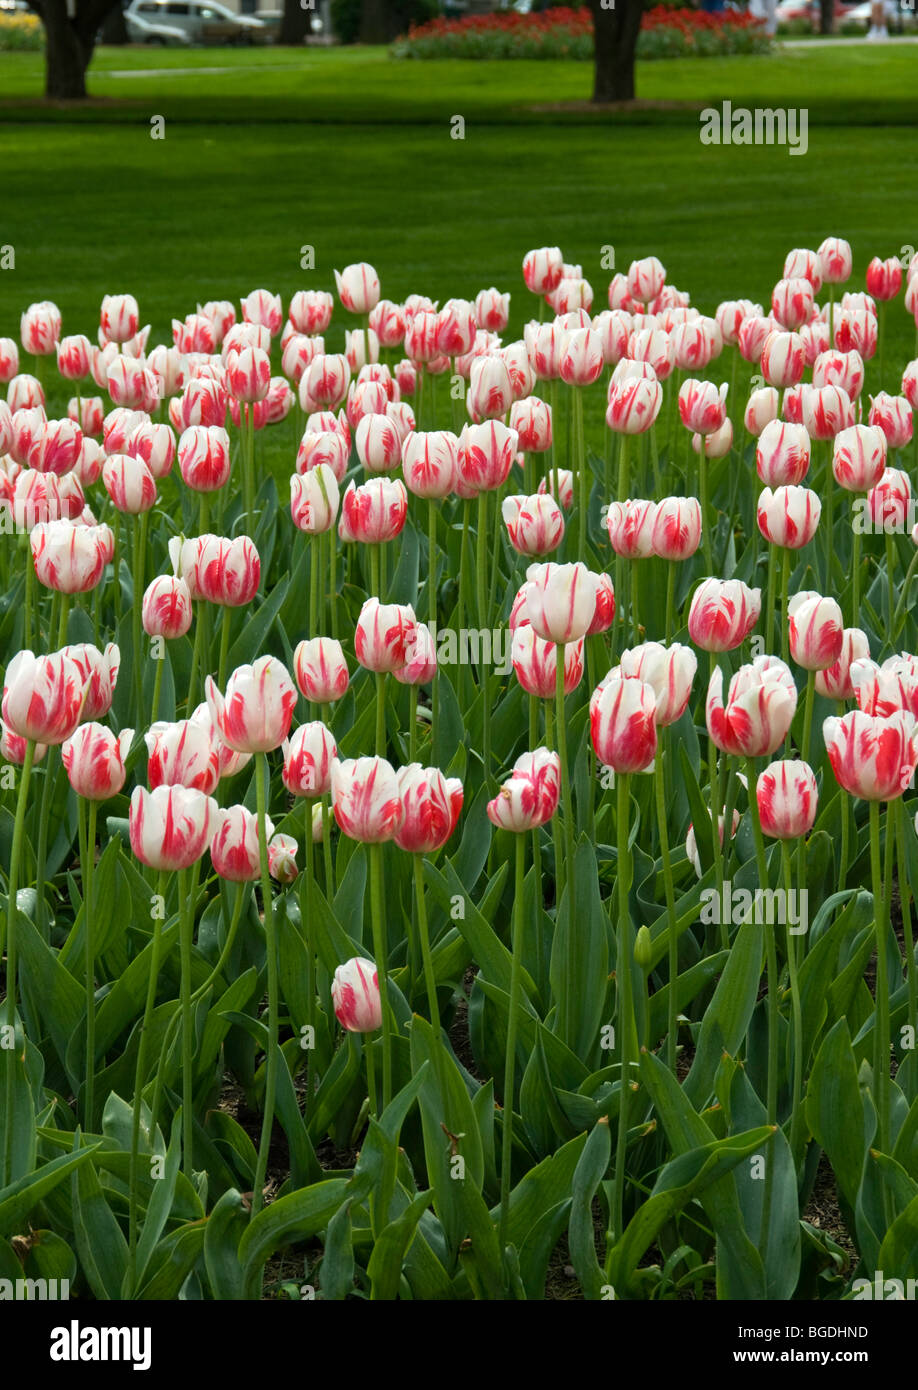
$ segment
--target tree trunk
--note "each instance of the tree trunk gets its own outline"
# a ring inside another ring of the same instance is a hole
[[[636,47],[644,5],[641,0],[612,0],[589,0],[594,22],[594,87],[592,99],[595,104],[634,100],[635,95],[634,71]]]
[[[300,0],[284,0],[283,14],[277,42],[282,45],[300,46],[305,38],[311,17],[315,13],[314,8],[304,8]]]
[[[386,44],[395,36],[390,32],[391,25],[387,12],[386,0],[363,0],[358,41],[364,44]]]
[[[41,13],[46,33],[46,82],[45,93],[48,98],[59,100],[73,100],[86,98],[85,74],[92,48],[88,52],[67,15],[65,0],[44,0]]]
[[[834,0],[820,0],[820,33],[824,35],[833,33],[834,11]]]

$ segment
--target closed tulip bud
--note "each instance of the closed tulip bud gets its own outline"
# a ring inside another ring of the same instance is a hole
[[[205,315],[197,314],[190,314],[182,321],[172,319],[172,332],[174,346],[182,353],[198,353],[213,354],[217,345],[217,333],[213,321]]]
[[[563,538],[565,526],[562,512],[556,501],[546,494],[537,494],[532,496],[514,495],[505,498],[502,504],[502,515],[512,547],[520,554],[538,556],[550,553],[557,548]]]
[[[47,427],[47,419],[43,406],[21,408],[12,413],[8,427],[9,453],[17,464],[26,467],[34,446],[40,442]]]
[[[59,374],[66,380],[81,381],[89,376],[91,367],[91,345],[88,338],[83,335],[72,335],[62,339],[57,346],[57,364]]]
[[[143,460],[156,480],[166,477],[170,471],[175,458],[176,447],[174,435],[169,425],[145,421],[135,426],[127,437],[123,451],[127,455]],[[229,448],[228,437],[221,427],[193,426],[182,435],[183,441],[194,432],[203,431],[208,439],[226,441],[226,459],[225,463],[227,479],[229,475]],[[189,485],[195,486],[186,478]],[[197,439],[203,437],[196,434]]]
[[[785,330],[796,330],[808,322],[813,310],[814,296],[813,286],[808,279],[796,277],[780,280],[775,287],[772,296],[772,313]]]
[[[678,404],[681,421],[688,429],[703,435],[713,434],[720,429],[726,419],[726,397],[728,388],[726,382],[719,388],[713,383],[690,378],[684,381],[679,391]]]
[[[819,267],[824,284],[842,284],[850,278],[853,267],[853,256],[851,246],[846,240],[835,237],[829,237],[822,242],[817,252]]]
[[[539,481],[538,490],[540,494],[546,493],[555,497],[564,510],[571,510],[574,504],[574,474],[570,470],[562,469],[550,469],[547,475]]]
[[[912,494],[908,474],[902,470],[886,467],[880,481],[867,494],[868,513],[874,527],[892,534],[904,530],[909,513]]]
[[[78,525],[66,519],[38,523],[30,533],[30,545],[36,576],[41,584],[55,591],[68,594],[88,592],[100,582],[111,554],[113,535],[110,528]]]
[[[773,656],[760,656],[750,665],[741,666],[729,683],[726,706],[723,701],[723,672],[718,665],[711,674],[706,704],[707,727],[711,738],[720,750],[734,756],[753,757],[772,755],[786,738],[796,708],[797,692],[791,672],[784,662]]]
[[[230,441],[226,430],[218,426],[193,426],[183,432],[178,445],[178,458],[181,475],[186,485],[196,491],[206,493],[216,491],[228,482],[230,474]]]
[[[882,391],[872,398],[867,424],[879,427],[886,437],[888,447],[894,449],[902,448],[910,442],[913,431],[912,408],[908,400],[903,396],[894,396]]]
[[[127,444],[136,429],[150,421],[145,412],[116,407],[103,420],[103,445],[106,455],[122,454],[127,452]]]
[[[722,339],[716,321],[709,318],[699,317],[698,319],[675,325],[672,334],[673,353],[675,366],[681,370],[697,371],[706,369],[722,349]]]
[[[515,673],[522,687],[528,694],[544,699],[553,699],[556,693],[558,645],[540,638],[530,624],[517,626],[512,634],[511,659]],[[563,645],[564,679],[565,694],[571,694],[582,681],[584,648],[583,638]]]
[[[642,679],[630,676],[620,668],[607,678],[607,683],[596,692],[590,706],[590,725],[593,748],[600,763],[618,773],[625,774],[645,771],[654,760],[657,744],[656,717],[656,694],[652,685]]]
[[[786,389],[783,395],[781,416],[784,422],[802,425],[803,421],[803,411],[802,402],[803,392],[805,388],[803,384]]]
[[[356,450],[361,463],[369,472],[380,473],[390,470],[398,464],[401,454],[401,440],[397,429],[385,414],[365,414],[358,423],[355,438]]]
[[[361,315],[370,313],[378,304],[380,296],[380,283],[377,273],[371,265],[365,262],[348,265],[342,272],[334,271],[338,296],[343,308],[352,313]]]
[[[379,363],[379,342],[372,330],[357,330],[346,330],[345,337],[345,354],[352,372],[357,374],[367,365]]]
[[[434,639],[427,624],[417,623],[412,638],[406,645],[406,664],[391,673],[400,684],[417,686],[431,682],[437,672],[437,659]]]
[[[304,385],[309,398],[314,404],[314,408],[337,408],[346,397],[351,375],[346,356],[342,354],[318,354],[301,380],[301,404]]]
[[[896,256],[883,261],[875,256],[868,266],[866,274],[866,290],[875,300],[887,301],[896,297],[901,289],[902,281],[902,268],[899,260]]]
[[[786,423],[776,420],[765,426],[759,436],[756,451],[756,465],[759,478],[765,484],[772,487],[776,486],[799,485],[807,474],[810,462],[810,438],[803,424]]]
[[[508,367],[502,357],[488,355],[475,358],[471,364],[470,383],[467,399],[468,412],[477,426],[484,421],[502,420],[513,404],[513,390]]]
[[[918,659],[908,654],[888,658],[881,666],[868,659],[859,659],[851,662],[850,677],[859,709],[870,715],[887,716],[902,708],[913,715],[918,715]]]
[[[296,862],[297,842],[292,836],[278,832],[268,843],[268,864],[270,876],[283,885],[288,885],[296,880],[299,871]]]
[[[506,481],[518,450],[518,436],[515,430],[510,429],[499,420],[490,420],[485,422],[464,427],[459,440],[459,470],[462,480],[475,492],[497,489]]]
[[[264,400],[268,392],[271,374],[271,367],[269,355],[260,349],[244,345],[241,349],[231,351],[226,358],[226,378],[228,387],[232,395],[237,401],[248,404]]]
[[[41,472],[62,475],[70,471],[75,465],[80,456],[83,436],[80,425],[68,418],[48,422],[33,436],[25,462],[27,466]]]
[[[325,466],[331,471],[338,483],[343,480],[347,471],[350,450],[348,440],[337,430],[325,430],[321,431],[307,431],[303,436],[298,449],[296,461],[296,473],[304,475],[320,466]]]
[[[43,409],[45,404],[45,393],[37,379],[27,374],[21,374],[13,377],[9,384],[7,394],[7,402],[9,410],[15,415],[22,410]]]
[[[611,627],[615,617],[616,606],[613,582],[606,573],[601,573],[596,576],[597,580],[596,591],[596,602],[593,616],[586,635],[588,636],[607,631]]]
[[[878,426],[857,424],[841,431],[835,438],[833,452],[833,474],[837,483],[849,491],[865,493],[878,484],[886,467],[887,443],[885,434]]]
[[[148,466],[140,458],[133,458],[125,454],[115,454],[108,457],[103,465],[102,480],[107,492],[117,510],[124,513],[136,515],[151,509],[157,500],[156,482]]]
[[[447,779],[438,768],[425,768],[416,762],[398,770],[397,781],[404,817],[395,839],[398,848],[414,853],[433,853],[444,845],[454,832],[463,803],[463,789],[461,781],[455,778]]]
[[[360,613],[355,633],[355,654],[360,665],[375,672],[391,673],[407,665],[409,653],[414,649],[417,620],[411,605],[383,604],[374,596],[365,601]]]
[[[291,513],[293,521],[299,530],[309,534],[323,534],[332,528],[337,517],[339,502],[339,488],[333,472],[326,464],[320,464],[304,475],[295,474],[290,478],[291,496]]]
[[[551,562],[529,566],[527,573],[527,589],[526,610],[528,618],[538,635],[549,642],[564,643],[575,641],[586,634],[594,615],[596,602],[597,577],[582,562],[561,565]]]
[[[704,876],[693,825],[690,823],[685,843],[686,856],[692,864],[697,878],[700,879]],[[720,844],[724,844],[725,817],[721,814],[718,818],[718,836]],[[740,813],[734,809],[730,839],[734,837],[741,820]]]
[[[81,460],[84,456],[87,443],[91,445],[93,454],[101,454],[101,450],[94,440],[87,437],[102,433],[104,413],[103,403],[100,397],[86,397],[78,399],[72,397],[68,403],[68,416],[80,426],[83,436],[81,447]],[[80,464],[79,458],[73,468],[78,468]]]
[[[843,632],[842,653],[832,666],[816,672],[815,679],[816,692],[824,697],[840,701],[854,698],[855,689],[851,677],[851,667],[853,662],[869,657],[869,642],[865,633],[857,628],[846,628]]]
[[[296,398],[285,379],[281,376],[275,376],[270,378],[268,391],[263,403],[268,424],[278,423],[285,419],[295,404]]]
[[[340,539],[346,542],[379,543],[394,539],[403,529],[407,515],[407,491],[400,479],[374,478],[359,487],[352,481],[343,495],[338,532]]]
[[[273,337],[279,333],[283,324],[284,318],[281,297],[263,289],[256,289],[240,301],[244,321],[247,324],[263,328]]]
[[[536,376],[539,380],[555,380],[560,378],[560,359],[567,334],[554,323],[530,324],[525,331],[525,339],[531,364]]]
[[[762,832],[769,837],[784,840],[796,839],[809,833],[815,821],[818,799],[816,778],[809,764],[803,761],[784,759],[770,763],[756,780],[756,795]]]
[[[631,316],[623,311],[615,310],[604,310],[592,319],[592,328],[599,336],[605,366],[615,366],[626,354],[631,331]]]
[[[293,795],[313,798],[321,796],[330,791],[332,766],[337,754],[337,745],[329,729],[321,721],[313,721],[298,727],[283,745],[284,767],[283,776],[284,784]]]
[[[463,355],[469,352],[474,342],[478,326],[475,308],[470,302],[460,299],[449,299],[439,311],[436,340],[438,352],[452,358]]]
[[[742,323],[748,316],[761,316],[763,307],[748,300],[724,301],[719,305],[715,314],[715,319],[720,330],[724,343],[728,345],[736,345]]]
[[[424,498],[443,498],[453,491],[459,468],[459,439],[449,431],[411,432],[404,441],[401,452],[403,476],[408,490],[417,496]]]
[[[438,340],[439,322],[438,314],[434,310],[421,309],[407,321],[404,342],[405,351],[410,360],[418,364],[431,364],[439,354]]]
[[[362,757],[357,759],[337,760],[332,764],[331,791],[335,818],[342,831],[350,838],[363,843],[378,843],[393,839],[402,826],[405,814],[400,796],[396,772],[388,761],[379,757]]]
[[[291,299],[288,310],[288,318],[298,334],[308,335],[324,333],[331,322],[334,300],[330,293],[323,291],[298,291]]]
[[[689,636],[695,645],[708,652],[722,652],[738,648],[757,623],[761,610],[761,589],[749,589],[741,580],[704,579],[693,594],[688,621]]]
[[[406,329],[406,319],[402,307],[387,300],[381,299],[369,314],[369,326],[376,334],[380,345],[385,348],[397,347],[403,343]]]
[[[283,346],[281,363],[283,372],[295,385],[299,386],[308,368],[319,352],[324,352],[324,343],[317,339],[300,334],[292,334]]]
[[[62,650],[63,655],[76,664],[80,672],[81,688],[85,691],[81,715],[81,720],[98,720],[107,715],[111,707],[120,665],[120,650],[116,644],[108,643],[103,652],[92,644],[85,643],[66,646]]]
[[[180,786],[161,786],[152,791],[136,786],[131,798],[129,817],[129,831],[132,850],[141,862],[152,868],[163,871],[174,871],[188,868],[199,859],[207,848],[219,823],[221,813],[213,799],[201,792]]]
[[[840,607],[835,599],[822,597],[814,592],[805,591],[792,596],[788,605],[790,654],[793,660],[807,671],[825,669],[833,665],[841,654],[843,642],[843,619]]]
[[[813,383],[814,387],[838,386],[844,390],[852,402],[860,395],[864,379],[864,363],[858,351],[842,352],[829,349],[819,354],[813,364]]]
[[[497,796],[487,804],[487,816],[497,827],[519,833],[539,827],[551,819],[557,809],[561,782],[561,762],[558,754],[543,747],[523,754],[516,760],[510,777],[502,785]]]
[[[724,457],[730,452],[733,442],[733,427],[729,416],[725,416],[724,422],[719,429],[709,435],[702,435],[695,432],[692,436],[692,447],[694,452],[699,455],[703,452],[707,458],[715,459]]]
[[[386,417],[397,432],[401,448],[403,448],[406,440],[415,430],[416,422],[413,411],[408,403],[400,401],[393,401],[386,406]]]
[[[223,425],[228,407],[228,390],[225,383],[209,377],[195,377],[188,382],[178,404],[179,423],[176,427],[182,430],[193,425]]]
[[[405,359],[398,363],[395,369],[395,377],[402,396],[413,396],[417,389],[417,369],[411,361]]]
[[[820,388],[804,385],[802,389],[802,421],[811,439],[827,440],[832,439],[842,430],[848,428],[855,423],[855,413],[853,405],[844,389],[837,386],[828,386]]]
[[[251,665],[239,666],[229,677],[224,698],[212,679],[208,676],[205,689],[208,707],[221,738],[231,749],[246,753],[266,752],[280,746],[288,735],[296,700],[296,689],[284,665],[272,656],[262,656]]]
[[[613,381],[609,388],[606,424],[614,432],[632,435],[645,432],[655,423],[660,411],[663,395],[662,388],[657,378],[637,377],[624,377],[617,381]]]
[[[53,746],[62,744],[74,731],[83,713],[86,680],[80,667],[67,653],[67,648],[47,656],[36,657],[31,651],[22,650],[11,659],[6,668],[2,699],[2,719],[12,733],[22,738]]]
[[[856,350],[863,359],[870,359],[875,355],[878,341],[878,324],[876,312],[868,308],[847,308],[839,316],[835,330],[834,341],[836,348],[843,352]]]
[[[805,347],[800,335],[795,332],[778,331],[771,332],[762,347],[761,368],[767,384],[783,388],[795,385],[801,380],[806,363]]]
[[[343,697],[348,688],[349,680],[348,669],[340,642],[327,636],[301,641],[294,652],[294,671],[298,687],[306,699],[316,704],[332,703]]]
[[[628,500],[624,502],[614,502],[609,505],[606,517],[606,523],[611,545],[616,554],[629,559],[647,558],[653,555],[653,533],[656,517],[656,503],[645,500]]]
[[[354,958],[336,968],[331,987],[332,1004],[337,1020],[347,1032],[370,1033],[381,1027],[382,1013],[377,970],[373,962],[364,958]]]
[[[832,717],[824,720],[823,731],[825,745],[836,781],[850,794],[871,801],[892,800],[903,794],[912,779],[918,758],[918,729],[913,715],[906,710],[897,710],[887,717],[871,715],[857,709],[840,718]]]
[[[701,541],[702,525],[700,502],[694,497],[685,498],[669,497],[656,504],[652,536],[652,550],[654,554],[668,560],[677,561],[687,559],[696,552]]]
[[[221,771],[219,751],[210,728],[192,718],[174,722],[157,721],[144,735],[148,756],[147,775],[151,787],[179,785],[211,794],[217,787]]]
[[[910,362],[905,369],[902,378],[902,394],[914,410],[918,410],[918,359]]]
[[[120,345],[125,343],[137,333],[139,324],[139,311],[136,299],[129,293],[103,296],[100,314],[100,335],[106,341]]]
[[[800,327],[798,331],[804,343],[805,359],[806,365],[812,367],[819,356],[828,350],[831,345],[831,336],[827,323],[821,319],[817,318]]]
[[[775,321],[770,317],[755,314],[744,318],[738,330],[737,345],[744,360],[751,363],[759,363],[763,350],[768,338],[775,329]]]
[[[651,256],[632,262],[627,273],[627,289],[632,298],[646,304],[657,297],[662,290],[666,280],[666,270],[657,257]]]
[[[13,338],[0,337],[0,384],[7,385],[19,374],[19,357],[18,346]]]
[[[627,349],[627,359],[645,363],[652,367],[656,378],[661,381],[668,378],[675,366],[675,350],[673,337],[663,329],[651,327],[641,327],[632,332],[628,340]]]
[[[259,827],[257,816],[241,805],[234,805],[221,812],[221,819],[210,845],[211,860],[216,873],[225,880],[237,882],[256,881],[260,876],[260,860]],[[273,835],[273,823],[266,817],[265,829],[268,836]]]
[[[506,328],[509,316],[509,307],[510,297],[509,293],[502,293],[493,287],[489,289],[480,291],[476,298],[474,306],[475,321],[479,328],[500,333]]]
[[[257,591],[260,580],[260,559],[252,541],[244,535],[233,540],[213,535],[206,535],[181,542],[177,537],[170,544],[170,555],[177,573],[187,582],[193,599],[202,599],[225,606],[238,607],[248,604]]]
[[[107,368],[105,384],[112,402],[116,405],[131,409],[143,409],[147,386],[143,364],[135,358],[122,354],[115,356]]]
[[[821,513],[821,503],[817,494],[809,489],[793,486],[781,486],[774,490],[767,487],[760,493],[757,505],[757,522],[761,535],[772,544],[796,551],[806,545],[815,535]]]
[[[785,259],[783,273],[785,280],[800,278],[805,278],[810,284],[814,294],[818,294],[823,282],[822,270],[818,253],[809,249],[795,248],[788,253]]]
[[[557,247],[545,247],[527,252],[523,262],[523,275],[526,286],[532,292],[541,296],[547,295],[557,288],[562,278],[564,265],[562,251]]]
[[[192,620],[192,602],[189,587],[183,579],[173,576],[157,576],[147,588],[142,599],[142,621],[144,632],[150,636],[158,636],[171,640],[186,634],[190,628]]]
[[[4,722],[0,719],[0,755],[6,762],[19,766],[24,764],[27,751],[27,740],[12,731]],[[47,746],[38,742],[34,745],[33,760],[33,766],[42,760],[47,752]]]
[[[568,384],[578,386],[588,386],[597,380],[602,372],[605,362],[600,336],[591,328],[583,328],[567,334],[560,357],[559,367],[561,379]]]
[[[620,665],[622,677],[643,681],[652,687],[655,698],[655,721],[658,726],[667,726],[678,720],[687,708],[697,667],[697,659],[690,647],[677,643],[667,646],[656,642],[648,642],[622,652]]]

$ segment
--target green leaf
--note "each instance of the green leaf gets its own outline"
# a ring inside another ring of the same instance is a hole
[[[238,1256],[238,1246],[250,1222],[250,1207],[238,1189],[230,1188],[222,1194],[207,1220],[204,1237],[204,1259],[213,1297],[219,1301],[241,1301],[244,1297],[244,1279]]]
[[[874,1136],[866,1132],[856,1063],[846,1020],[841,1018],[825,1036],[815,1059],[807,1087],[806,1116],[812,1134],[829,1157],[843,1198],[853,1214],[861,1183],[868,1146]]]
[[[274,1251],[283,1246],[308,1240],[325,1229],[344,1199],[351,1181],[346,1178],[330,1178],[278,1199],[252,1219],[240,1241],[238,1255],[244,1278],[244,1298],[259,1298],[263,1266]]]
[[[724,1051],[732,1056],[736,1054],[746,1036],[755,1005],[762,974],[763,924],[747,920],[737,931],[728,960],[713,997],[704,1014],[699,1033],[695,1058],[684,1086],[686,1096],[692,1104],[705,1104],[710,1096],[716,1071]]]
[[[581,1283],[585,1298],[593,1300],[600,1299],[605,1276],[596,1256],[592,1203],[600,1183],[606,1175],[611,1156],[611,1134],[608,1122],[603,1116],[589,1135],[574,1173],[569,1228],[569,1247],[572,1264]]]

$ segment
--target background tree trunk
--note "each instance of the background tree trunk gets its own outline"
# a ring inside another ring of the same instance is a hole
[[[363,0],[360,27],[358,37],[359,42],[366,44],[386,44],[395,36],[391,33],[391,23],[387,13],[386,0]]]
[[[302,44],[307,32],[310,21],[315,11],[303,7],[299,0],[284,0],[283,13],[278,39],[278,43],[283,45],[298,46]]]
[[[820,33],[824,35],[831,34],[833,30],[834,10],[834,0],[820,0]]]
[[[643,0],[615,0],[614,8],[605,0],[589,0],[594,22],[594,45],[595,49],[593,102],[602,103],[633,100],[635,96],[634,66],[636,46],[644,7]]]
[[[73,14],[68,16],[66,0],[32,0],[32,6],[42,20],[46,36],[46,98],[57,100],[77,100],[86,98],[86,74],[100,28],[113,10],[120,7],[120,0],[76,0]]]

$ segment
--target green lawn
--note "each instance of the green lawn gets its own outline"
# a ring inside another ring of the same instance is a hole
[[[570,259],[582,262],[601,300],[610,274],[599,267],[604,245],[614,245],[619,266],[653,250],[703,310],[730,296],[768,297],[789,246],[816,244],[830,232],[848,237],[855,248],[857,285],[872,254],[892,255],[916,237],[913,129],[896,123],[912,51],[865,47],[840,52],[791,50],[774,58],[644,64],[638,78],[644,96],[701,101],[729,96],[736,104],[810,104],[809,154],[799,158],[778,147],[705,147],[699,142],[697,110],[656,112],[650,125],[565,113],[521,121],[526,104],[581,98],[588,92],[588,64],[395,63],[377,51],[100,50],[90,83],[103,102],[84,111],[49,112],[33,99],[41,84],[39,55],[0,55],[0,88],[8,104],[0,134],[0,165],[4,172],[0,243],[16,247],[16,270],[0,273],[0,334],[15,331],[20,309],[35,298],[52,297],[63,307],[65,330],[92,329],[103,292],[129,288],[137,294],[155,340],[169,334],[170,319],[209,297],[237,297],[262,284],[287,297],[300,286],[333,286],[333,269],[363,256],[378,265],[387,297],[470,295],[491,282],[513,292],[511,329],[519,330],[535,304],[521,286],[520,259],[529,246],[559,242]],[[827,123],[841,101],[871,103],[881,128]],[[901,360],[913,353],[909,318],[899,309],[889,317],[889,347]],[[300,247],[315,246],[316,271],[300,270]],[[450,139],[450,116],[466,116],[466,139]],[[165,140],[150,139],[150,115],[165,116]],[[228,74],[186,71],[226,67]]]

